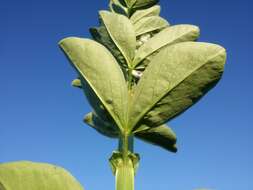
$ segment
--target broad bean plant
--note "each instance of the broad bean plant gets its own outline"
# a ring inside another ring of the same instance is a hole
[[[76,37],[67,37],[59,42],[60,47],[77,73],[77,78],[72,81],[72,85],[83,91],[92,108],[90,112],[85,115],[84,122],[98,132],[106,137],[113,138],[118,141],[118,148],[112,154],[109,160],[116,183],[115,190],[134,190],[134,179],[139,165],[140,157],[134,150],[134,139],[137,138],[151,144],[156,145],[168,151],[177,153],[177,140],[176,135],[168,125],[169,121],[178,116],[192,106],[217,84],[222,75],[226,58],[226,50],[222,47],[211,43],[197,42],[200,34],[199,26],[186,24],[172,25],[165,19],[160,16],[160,8],[158,0],[109,0],[109,10],[99,11],[99,25],[90,28],[92,39]],[[78,182],[68,173],[63,169],[46,164],[25,162],[0,164],[0,190],[78,190],[82,188]],[[27,181],[20,181],[21,177],[30,177]],[[53,178],[51,173],[56,173]]]

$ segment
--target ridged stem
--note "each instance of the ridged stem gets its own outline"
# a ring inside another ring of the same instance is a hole
[[[122,160],[122,162],[118,164],[115,175],[116,185],[115,183],[116,189],[117,190],[134,190],[134,168],[132,160],[129,158],[126,159],[128,160]]]
[[[133,151],[133,137],[131,136],[126,135],[122,135],[119,140],[119,144],[118,151],[115,151],[110,159],[110,161],[114,175],[115,175],[115,182],[116,182],[115,186],[116,190],[134,190],[134,181],[135,173],[137,169],[139,160],[139,158],[138,154],[134,154]]]
[[[119,140],[119,152],[120,152],[122,156],[122,160],[119,164],[116,170],[115,176],[116,180],[116,190],[134,190],[134,168],[133,163],[130,157],[129,158],[129,153],[132,153],[133,151],[133,136],[123,135],[122,135]]]

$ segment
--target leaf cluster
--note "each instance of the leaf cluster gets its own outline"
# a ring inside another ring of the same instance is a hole
[[[122,135],[133,135],[145,141],[159,146],[173,152],[177,152],[176,143],[176,135],[166,123],[182,113],[194,104],[217,84],[222,75],[226,58],[226,51],[220,46],[215,44],[196,42],[200,34],[198,26],[185,24],[172,26],[164,18],[160,17],[160,7],[157,0],[111,0],[109,5],[110,11],[99,11],[99,26],[89,29],[94,40],[74,37],[65,38],[59,44],[78,74],[78,78],[72,82],[73,86],[81,87],[94,110],[85,116],[84,121],[100,133],[108,137],[117,138]]]

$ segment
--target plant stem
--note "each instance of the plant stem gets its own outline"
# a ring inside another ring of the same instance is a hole
[[[125,135],[121,135],[120,140],[119,138],[119,142],[118,151],[122,153],[123,157],[123,161],[124,160],[128,157],[128,153],[130,152],[133,153],[133,143],[134,139],[133,136]]]
[[[122,135],[119,140],[119,152],[120,152],[122,157],[121,158],[118,163],[118,167],[117,165],[115,176],[116,180],[116,190],[134,190],[134,179],[135,171],[133,161],[130,156],[133,152],[133,136],[123,135]]]
[[[132,82],[133,78],[132,73],[132,69],[129,69],[128,72],[128,90],[131,91],[132,87]]]
[[[120,163],[119,164],[116,171],[115,175],[116,183],[116,190],[134,190],[134,168],[132,160],[129,157],[128,159]]]

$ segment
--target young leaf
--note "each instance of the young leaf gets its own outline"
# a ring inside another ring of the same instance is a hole
[[[73,87],[82,88],[81,80],[79,79],[74,79],[71,84]]]
[[[128,68],[128,64],[127,61],[121,52],[115,44],[104,25],[101,26],[97,28],[90,28],[90,32],[94,40],[95,40],[105,46],[112,54],[118,62],[121,67],[122,67],[122,71],[125,72],[125,69],[123,68]]]
[[[136,131],[134,132],[134,136],[144,141],[161,147],[169,151],[176,152],[177,150],[176,145],[176,141],[177,141],[175,133],[167,125],[163,125],[156,127],[152,127],[145,125],[141,125],[142,130]],[[90,112],[85,116],[84,121],[88,125],[96,130],[101,134],[107,137],[112,138],[118,138],[119,136],[119,132],[115,126],[115,124],[108,120],[103,120],[94,114],[95,113]]]
[[[181,42],[192,41],[196,41],[199,36],[199,29],[197,26],[191,25],[176,25],[167,28],[157,34],[145,43],[137,50],[133,63],[134,67],[136,66],[147,57],[154,53],[155,52],[160,51],[163,47],[177,43]]]
[[[176,141],[177,141],[175,133],[167,125],[163,125],[156,127],[152,127],[145,125],[143,125],[139,128],[142,128],[142,130],[136,131],[134,132],[134,136],[144,141],[161,147],[165,149],[174,152],[178,151],[177,150],[176,145]],[[85,116],[84,121],[86,123],[91,127],[98,131],[101,134],[107,137],[112,138],[118,138],[119,136],[119,132],[115,126],[115,124],[111,123],[113,122],[108,120],[106,121],[101,119],[95,114],[91,112]]]
[[[147,9],[142,10],[138,10],[132,15],[130,19],[132,22],[134,24],[140,20],[145,17],[155,16],[159,16],[160,12],[161,9],[159,5],[154,5],[156,6],[153,6]]]
[[[136,36],[139,36],[146,33],[155,31],[163,29],[169,26],[169,23],[164,19],[158,16],[152,16],[148,17],[145,17],[140,20],[134,24],[134,27]]]
[[[41,163],[36,163],[32,162],[22,161],[23,162],[18,162],[6,163],[0,164],[0,189],[3,190],[83,190],[83,189],[77,180],[68,172],[62,168],[52,165]]]
[[[130,8],[135,4],[137,0],[124,0],[128,8]]]
[[[112,131],[112,128],[116,128],[116,125],[112,118],[108,112],[99,100],[97,96],[87,84],[84,80],[82,85],[82,82],[80,79],[76,79],[72,81],[72,86],[82,89],[85,89],[86,92],[85,93],[88,100],[95,111],[90,113],[85,116],[84,121],[86,123],[90,126],[96,129],[98,132],[102,133],[103,129],[100,130],[100,125],[101,127],[102,122],[106,122],[102,124],[104,126],[110,130]],[[113,133],[118,133],[120,132],[116,129]],[[107,125],[111,124],[110,125],[110,126]],[[107,132],[110,133],[110,132],[111,131]]]
[[[223,72],[226,55],[224,48],[214,44],[191,42],[183,42],[167,47],[155,56],[145,71],[135,89],[131,102],[129,113],[129,118],[128,126],[133,128],[141,119],[145,119],[147,113],[152,114],[152,112],[157,113],[156,115],[161,116],[162,121],[156,124],[164,123],[176,115],[174,114],[175,109],[177,115],[186,109],[207,92],[220,78]],[[168,105],[166,96],[168,96],[170,100]],[[160,113],[161,106],[163,111],[164,112]],[[166,98],[165,102],[162,100]]]
[[[146,8],[154,5],[160,1],[158,0],[137,0],[133,7],[133,8],[137,9]]]
[[[134,30],[133,26],[128,18],[122,15],[117,14],[108,12],[109,11],[100,11],[100,15],[103,22],[110,36],[114,43],[121,52],[129,65],[130,65],[133,58],[134,58],[136,45],[136,39]]]
[[[114,13],[122,14],[123,15],[128,16],[128,11],[127,6],[126,8],[124,4],[121,4],[124,2],[120,2],[123,0],[119,1],[121,0],[110,0],[109,7],[110,11]]]
[[[112,55],[105,47],[98,43],[92,40],[70,37],[62,40],[59,44],[70,60],[72,64],[77,71],[80,76],[83,88],[90,102],[95,101],[98,106],[100,100],[102,104],[109,113],[119,127],[122,131],[125,125],[127,101],[128,96],[127,89],[124,77],[122,72],[114,57]],[[95,97],[90,95],[95,94]]]
[[[169,151],[176,152],[177,152],[176,142],[177,140],[175,133],[173,132],[171,128],[170,128],[166,125],[162,125],[157,127],[151,128],[153,127],[148,127],[148,129],[135,133],[135,136],[142,140],[146,141],[147,142],[161,147]]]
[[[87,114],[84,119],[84,122],[96,130],[101,134],[110,138],[115,138],[119,137],[119,131],[113,122],[108,120],[107,121],[100,118],[95,114],[91,112]]]

